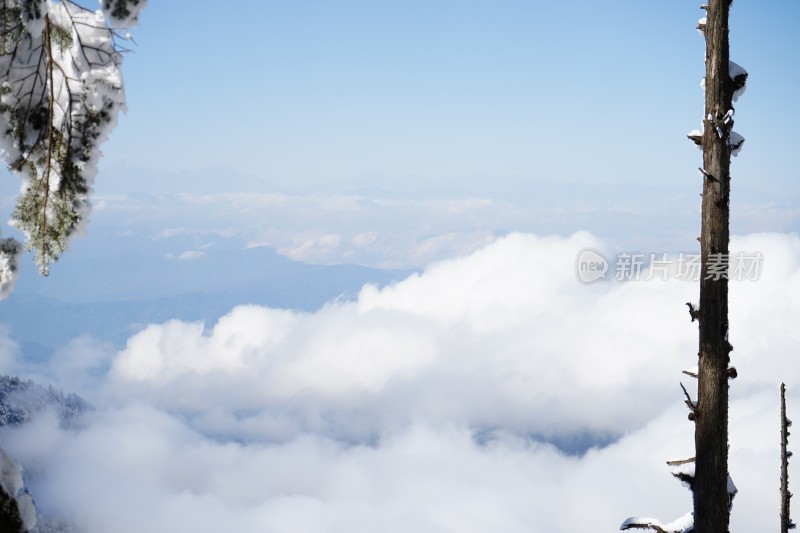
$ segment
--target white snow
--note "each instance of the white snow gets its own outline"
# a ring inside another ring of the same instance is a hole
[[[7,494],[16,499],[20,515],[25,529],[28,530],[35,528],[36,518],[36,512],[32,499],[29,494],[24,492],[22,472],[22,468],[10,459],[4,451],[0,448],[0,485]]]
[[[670,523],[662,524],[658,519],[643,517],[633,517],[626,520],[620,527],[621,530],[634,529],[659,529],[669,533],[685,533],[693,528],[693,512],[688,513]]]
[[[88,191],[75,197],[75,210],[79,221],[71,235],[80,233],[88,220],[91,205],[88,198],[97,172],[97,163],[101,154],[99,148],[116,125],[118,113],[126,109],[121,70],[122,57],[114,41],[120,37],[108,26],[104,12],[87,10],[70,2],[43,0],[42,7],[52,25],[71,38],[64,42],[51,44],[51,56],[56,65],[51,76],[45,74],[46,64],[39,61],[39,54],[31,52],[47,47],[41,19],[24,21],[29,33],[17,46],[18,53],[0,55],[0,74],[1,100],[8,110],[0,114],[0,127],[4,131],[14,130],[15,110],[38,102],[47,102],[53,94],[52,129],[70,140],[75,153],[84,152],[83,156],[73,158]],[[26,123],[22,143],[12,135],[0,136],[0,148],[4,160],[9,164],[24,156],[35,168],[36,178],[47,182],[46,190],[52,200],[49,205],[59,205],[59,195],[61,164],[50,166],[47,158],[40,156],[45,150],[38,141],[41,131]],[[132,24],[146,4],[146,0],[140,0],[137,6],[132,6],[131,15],[123,22]],[[56,225],[57,210],[53,208],[45,213],[48,225]],[[85,125],[88,129],[88,145],[80,140],[83,134],[78,130]],[[23,178],[22,193],[27,190],[31,179],[25,172]],[[27,234],[31,228],[20,228]],[[28,74],[39,71],[38,77]],[[39,267],[46,273],[46,264]]]
[[[703,17],[699,19],[697,29],[698,33],[702,36],[706,35],[705,34],[704,32],[707,21],[707,17]]]
[[[695,462],[693,461],[685,463],[673,467],[671,471],[673,475],[677,476],[679,475],[694,478],[695,472]],[[682,485],[687,488],[690,488],[688,482],[681,480]]]
[[[729,75],[732,80],[736,80],[738,78],[743,77],[742,84],[739,88],[735,90],[732,99],[735,103],[741,95],[743,95],[746,90],[746,80],[748,76],[748,72],[742,67],[733,61],[729,61]]]
[[[745,80],[748,75],[747,71],[742,67],[731,60],[729,63],[729,75],[731,79],[735,79],[740,76],[745,76]],[[741,95],[746,91],[746,83],[739,88],[735,90],[732,96],[733,102],[736,102]],[[703,77],[700,82],[700,86],[705,92],[706,84],[706,78]],[[711,120],[710,114],[708,119]]]
[[[728,124],[733,121],[733,118],[735,114],[735,110],[733,109],[729,109],[726,113],[723,118],[723,123]]]
[[[694,525],[693,518],[693,512],[689,512],[672,522],[663,525],[662,528],[668,531],[673,531],[677,533],[684,533],[692,529]]]
[[[106,16],[113,27],[121,29],[127,29],[132,28],[138,25],[140,14],[147,4],[147,0],[140,0],[134,5],[134,1],[128,1],[127,4],[129,15],[123,18],[113,17],[111,13],[115,2],[112,0],[100,0],[102,12]]]
[[[729,145],[731,148],[731,155],[735,157],[737,156],[741,150],[745,140],[743,136],[734,131],[731,131],[728,141]]]
[[[704,125],[702,121],[700,125],[700,129],[696,129],[691,131],[687,134],[687,137],[702,137],[704,132]],[[698,143],[697,145],[696,143],[697,148],[701,151],[703,150],[702,144]]]
[[[748,72],[742,67],[733,61],[729,61],[729,76],[734,79],[742,75],[747,76]]]
[[[727,490],[728,494],[731,496],[731,500],[738,493],[738,489],[735,485],[730,475],[728,475],[727,482]]]
[[[18,266],[18,259],[22,249],[21,243],[12,238],[8,239],[0,239],[0,300],[5,299],[11,292],[14,288],[19,271]]]

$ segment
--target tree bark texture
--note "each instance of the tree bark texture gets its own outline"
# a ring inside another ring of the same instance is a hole
[[[727,533],[730,513],[727,485],[728,467],[728,370],[731,347],[728,341],[728,278],[730,175],[730,146],[728,141],[732,122],[725,120],[732,105],[733,85],[729,75],[729,60],[728,21],[730,0],[710,0],[707,6],[707,20],[705,28],[706,46],[705,113],[704,117],[703,148],[704,181],[702,201],[701,250],[702,263],[700,289],[699,358],[697,416],[695,422],[696,467],[694,485],[694,533]]]

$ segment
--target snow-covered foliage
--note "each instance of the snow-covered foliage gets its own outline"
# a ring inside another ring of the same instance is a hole
[[[0,10],[0,88],[0,148],[11,169],[23,175],[24,183],[11,222],[26,235],[26,248],[34,251],[40,271],[47,275],[51,263],[65,250],[69,239],[86,223],[90,207],[89,197],[100,152],[98,148],[115,126],[118,112],[126,107],[120,68],[122,58],[118,35],[110,28],[102,11],[91,11],[72,2],[47,0],[5,0]],[[109,4],[113,24],[120,26],[134,22],[144,4],[141,0],[119,1]]]
[[[18,258],[21,252],[22,247],[16,239],[11,238],[7,239],[0,239],[0,300],[6,298],[14,288],[18,273]]]
[[[90,409],[89,405],[79,396],[72,394],[66,395],[62,392],[52,387],[44,387],[37,385],[31,381],[24,381],[19,378],[0,374],[0,427],[12,425],[19,425],[29,422],[35,414],[46,409],[53,409],[57,414],[62,426],[67,427],[75,427],[77,419],[81,414]]]
[[[113,27],[124,29],[135,27],[138,23],[140,14],[146,5],[148,0],[100,0],[101,7],[103,12],[110,22]]]

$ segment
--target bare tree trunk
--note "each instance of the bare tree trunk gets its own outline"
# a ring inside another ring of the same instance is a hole
[[[744,138],[732,131],[734,110],[731,102],[744,91],[748,73],[729,59],[728,23],[731,0],[709,0],[709,4],[701,6],[708,15],[699,21],[698,29],[706,38],[705,109],[702,134],[693,130],[687,137],[703,147],[703,167],[699,169],[704,179],[702,199],[700,307],[687,303],[692,321],[699,321],[698,372],[684,372],[698,379],[697,402],[693,401],[687,390],[681,385],[690,411],[689,417],[695,424],[695,459],[668,463],[676,467],[694,461],[694,473],[678,470],[672,474],[689,486],[693,494],[693,512],[665,526],[678,531],[691,531],[695,533],[728,533],[731,505],[737,490],[728,474],[728,379],[736,378],[736,369],[730,366],[730,353],[733,349],[728,340],[728,281],[730,269],[729,252],[730,160],[742,146]],[[623,522],[620,530],[647,529],[669,533],[660,521],[649,518],[632,517]]]
[[[728,341],[728,279],[730,164],[731,147],[729,143],[731,115],[733,87],[729,74],[729,56],[728,23],[730,0],[709,0],[707,7],[707,21],[705,26],[706,50],[705,109],[703,139],[704,183],[702,205],[701,249],[702,265],[700,288],[698,401],[695,425],[696,467],[694,483],[694,532],[699,533],[727,533],[730,513],[727,485],[728,471],[728,385],[727,372],[731,347]]]
[[[790,514],[790,499],[792,496],[788,486],[788,460],[791,455],[787,450],[789,433],[788,429],[791,424],[786,415],[785,390],[785,384],[781,383],[781,394],[781,485],[780,489],[781,501],[781,513],[780,517],[781,523],[781,533],[788,533],[789,530],[795,528],[795,524],[791,521]]]

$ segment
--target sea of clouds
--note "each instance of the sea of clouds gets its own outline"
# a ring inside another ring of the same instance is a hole
[[[547,238],[513,232],[466,256],[436,262],[419,273],[384,288],[365,286],[354,301],[334,301],[312,313],[248,306],[235,307],[215,324],[172,322],[150,325],[131,337],[122,351],[87,337],[75,339],[44,366],[26,362],[12,341],[0,338],[0,371],[20,374],[82,394],[97,407],[85,416],[79,429],[61,429],[54,415],[44,415],[25,426],[0,431],[0,446],[24,467],[33,496],[44,516],[63,519],[86,533],[193,532],[540,532],[615,531],[628,515],[653,516],[668,522],[691,509],[690,493],[671,477],[664,461],[693,455],[693,428],[682,402],[680,380],[693,392],[695,380],[679,372],[696,365],[697,323],[691,323],[685,302],[698,300],[698,284],[682,280],[580,283],[575,274],[577,252],[588,247],[607,252],[603,243],[589,233]],[[731,383],[730,468],[739,490],[732,516],[732,531],[756,533],[778,526],[779,383],[786,381],[790,416],[799,413],[800,238],[790,234],[758,234],[733,239],[732,250],[760,252],[764,258],[758,281],[730,282],[732,358],[740,377]]]

